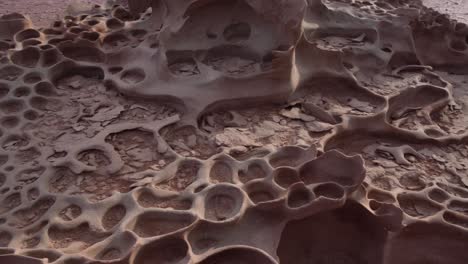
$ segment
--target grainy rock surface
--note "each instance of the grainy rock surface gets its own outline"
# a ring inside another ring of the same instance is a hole
[[[15,7],[45,23],[39,27],[28,18],[16,12],[0,16],[0,264],[53,264],[279,264],[332,263],[363,264],[468,263],[468,26],[425,6],[418,0],[211,0],[161,0],[130,3],[133,12],[114,4],[75,3],[72,9],[57,5],[49,9],[38,1]],[[50,20],[39,15],[46,9],[51,13],[65,12]]]

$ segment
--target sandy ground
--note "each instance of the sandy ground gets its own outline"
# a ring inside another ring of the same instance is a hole
[[[91,5],[96,4],[101,4],[105,2],[102,0],[30,0],[0,0],[0,15],[10,13],[16,12],[30,16],[30,17],[34,24],[40,27],[45,27],[50,25],[51,21],[53,21],[61,18],[62,14],[66,11],[66,9],[69,4],[78,2]]]
[[[59,18],[65,10],[67,5],[78,0],[35,0],[31,1],[27,0],[0,0],[0,15],[13,12],[18,12],[27,15],[29,15],[36,25],[44,27],[49,25],[50,21]],[[463,0],[424,0],[424,3],[428,6],[444,13],[449,14],[455,19],[457,19],[462,22],[468,23],[468,2]],[[79,0],[80,2],[90,4],[100,4],[104,2],[101,0]]]
[[[424,0],[423,2],[429,7],[433,8],[443,13],[448,14],[452,16],[452,18],[459,20],[459,21],[464,23],[468,23],[468,1],[460,0]]]

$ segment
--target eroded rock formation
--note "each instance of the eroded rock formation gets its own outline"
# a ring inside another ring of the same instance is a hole
[[[315,0],[157,1],[129,1],[130,11],[121,6],[94,6],[91,10],[53,22],[49,28],[36,28],[27,17],[16,13],[0,17],[0,263],[96,263],[201,263],[317,263],[401,264],[430,263],[459,264],[468,262],[468,130],[468,27],[411,0]]]

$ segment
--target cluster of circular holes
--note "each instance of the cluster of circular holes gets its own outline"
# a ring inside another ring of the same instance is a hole
[[[283,180],[278,180],[277,182],[282,182],[283,186],[280,184],[281,186],[286,188],[288,187],[296,181],[288,182],[287,181],[283,182],[282,181],[285,181]],[[325,189],[333,187],[334,188],[333,186],[325,186],[320,189],[318,188],[314,189],[314,192],[319,193],[323,192],[321,190],[321,189]],[[41,94],[41,92],[38,92],[36,88],[37,87],[36,85],[35,89],[37,93],[42,95],[49,96],[45,94]],[[293,170],[296,174],[295,176],[297,176],[297,173]],[[19,87],[22,88],[28,88],[26,87]],[[325,191],[324,191],[324,193],[329,193]],[[121,67],[119,71],[123,70],[121,69]],[[16,88],[15,91],[16,93]],[[20,97],[22,96],[17,96]],[[1,94],[0,96],[1,98]],[[32,109],[31,111],[33,111]],[[334,185],[333,183],[332,185]]]
[[[22,113],[22,114],[25,119],[31,121],[35,120],[39,117],[39,113],[33,109],[29,109],[23,99],[29,98],[29,100],[32,107],[43,110],[43,106],[47,103],[45,98],[35,96],[31,98],[30,97],[33,91],[29,86],[19,86],[11,90],[8,84],[0,83],[0,99],[5,98],[9,93],[12,98],[10,98],[0,101],[0,110],[4,115],[0,120],[0,125],[8,129],[17,127],[20,123],[22,119],[17,115]],[[25,75],[23,78],[24,83],[33,85],[34,91],[36,94],[42,96],[53,96],[57,95],[54,86],[47,82],[41,82],[42,78],[41,73],[36,72],[32,72]],[[33,51],[38,49],[29,49]]]

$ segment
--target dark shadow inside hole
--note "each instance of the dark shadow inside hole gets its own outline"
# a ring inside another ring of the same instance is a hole
[[[310,264],[315,263],[378,264],[382,263],[384,247],[387,235],[387,231],[379,222],[377,218],[361,205],[353,202],[348,202],[344,207],[330,211],[321,213],[299,220],[295,220],[288,223],[282,233],[277,252],[281,263]]]

